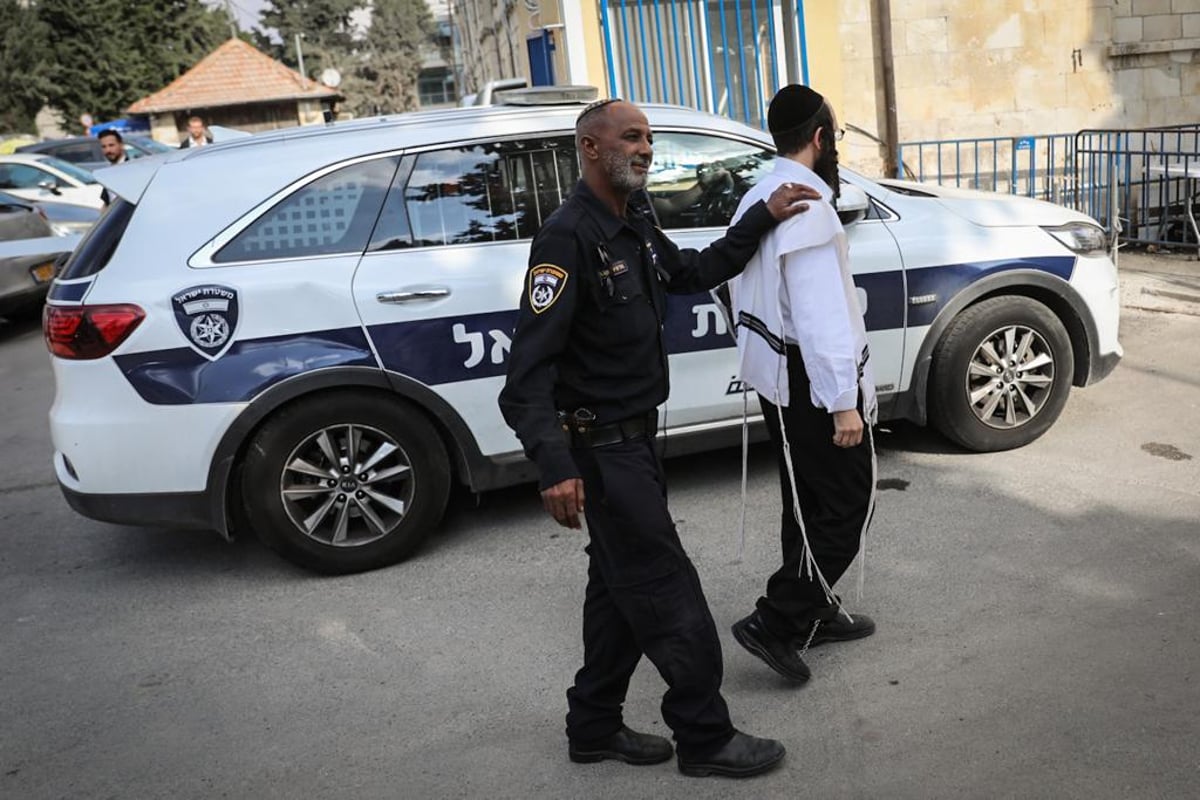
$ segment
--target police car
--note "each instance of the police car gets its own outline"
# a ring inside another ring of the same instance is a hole
[[[353,572],[396,562],[438,526],[454,482],[477,492],[532,479],[535,475],[497,409],[531,237],[580,177],[572,131],[579,106],[507,106],[444,110],[271,132],[209,147],[150,157],[96,175],[119,199],[84,240],[51,289],[44,324],[58,391],[50,414],[57,478],[70,505],[85,516],[120,523],[253,532],[287,558],[318,571]],[[1042,434],[1058,417],[1070,389],[1105,377],[1119,359],[1117,274],[1100,229],[1083,214],[1031,200],[865,178],[844,169],[840,212],[846,221],[884,417],[928,421],[969,450],[994,450],[1022,446]],[[649,186],[663,225],[680,245],[700,247],[721,234],[742,193],[771,167],[772,149],[766,134],[729,120],[678,107],[646,106],[657,151]],[[672,297],[664,334],[671,358],[672,394],[659,414],[667,456],[739,442],[744,402],[726,319],[709,294]]]

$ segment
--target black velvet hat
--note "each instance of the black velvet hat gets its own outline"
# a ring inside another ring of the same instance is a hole
[[[768,109],[767,122],[769,132],[773,134],[791,130],[799,127],[813,118],[821,109],[825,101],[822,95],[807,86],[792,84],[784,87],[778,91],[771,101]]]

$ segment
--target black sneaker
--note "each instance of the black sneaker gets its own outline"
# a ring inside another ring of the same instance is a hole
[[[767,630],[756,610],[750,615],[734,624],[732,630],[735,639],[749,652],[759,658],[780,675],[795,683],[805,683],[811,676],[811,672],[798,653],[794,642],[776,637]]]
[[[732,738],[718,751],[706,757],[694,758],[679,755],[677,762],[679,771],[683,774],[694,777],[703,777],[714,775],[735,778],[748,778],[770,771],[782,762],[786,752],[784,746],[779,741],[751,736],[741,732],[735,732]]]
[[[812,636],[809,648],[828,643],[848,641],[864,638],[873,634],[877,628],[874,622],[870,617],[863,614],[854,614],[852,623],[845,612],[839,610],[838,615],[834,620],[812,623],[818,627],[813,634],[811,625],[800,641],[802,643]]]
[[[616,760],[633,765],[647,765],[660,763],[669,759],[674,751],[669,741],[661,736],[639,733],[624,726],[615,733],[598,741],[582,743],[569,742],[569,758],[574,763],[594,763],[609,759]]]

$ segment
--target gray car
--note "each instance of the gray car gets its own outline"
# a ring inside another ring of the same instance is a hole
[[[9,243],[49,238],[54,236],[50,223],[34,203],[0,192],[0,316],[14,316],[33,312],[40,308],[56,270],[56,262],[64,251],[54,249],[54,245],[48,245],[50,251],[27,254],[23,252],[26,248],[8,248]]]
[[[46,154],[90,170],[109,166],[97,137],[79,136],[44,141],[15,148],[15,152]],[[147,136],[122,134],[122,139],[127,157],[131,160],[158,153],[169,152],[175,148],[161,143]]]

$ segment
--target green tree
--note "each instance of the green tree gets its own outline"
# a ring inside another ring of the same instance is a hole
[[[368,5],[368,0],[270,0],[264,8],[260,17],[260,27],[255,33],[255,42],[258,47],[294,69],[299,69],[294,37],[300,34],[306,77],[316,79],[324,69],[332,67],[344,72],[352,63],[355,51],[354,30],[350,17],[355,11]]]
[[[97,121],[122,116],[126,107],[139,98],[163,88],[229,37],[228,19],[222,11],[208,8],[199,0],[38,0],[33,5],[38,18],[47,30],[46,64],[49,82],[45,92],[46,102],[59,111],[71,126],[82,113],[90,113]]]
[[[404,112],[418,108],[417,84],[424,53],[431,51],[436,47],[433,38],[433,19],[425,0],[374,0],[370,26],[363,45],[363,56],[358,74],[365,85],[366,93],[351,108],[358,114]]]
[[[33,132],[35,118],[43,103],[44,94],[48,87],[45,53],[47,45],[47,32],[34,11],[15,0],[0,0],[0,132]]]

